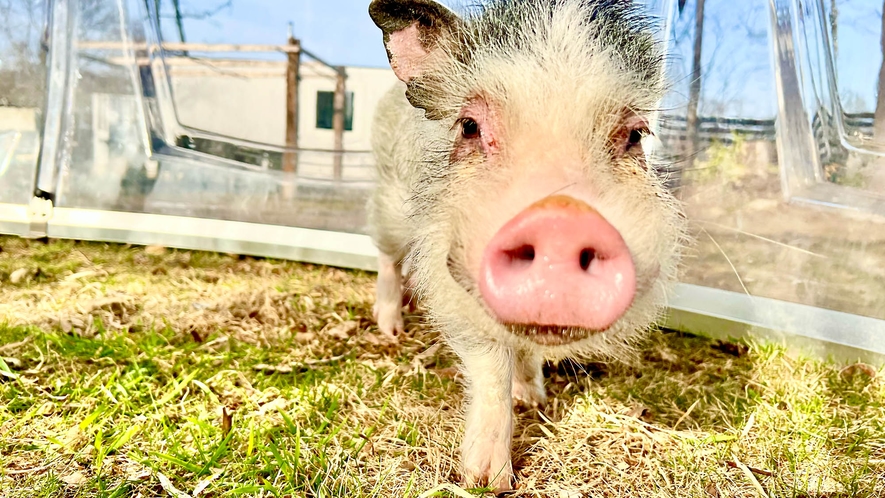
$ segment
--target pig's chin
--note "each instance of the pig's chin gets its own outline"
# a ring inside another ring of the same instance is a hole
[[[514,335],[528,339],[537,344],[543,346],[561,346],[571,344],[585,339],[593,335],[604,332],[604,330],[590,330],[578,327],[551,325],[527,324],[518,324],[506,323],[503,324],[508,331]]]

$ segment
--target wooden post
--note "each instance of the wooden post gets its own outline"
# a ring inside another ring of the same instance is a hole
[[[343,138],[345,123],[346,89],[345,82],[346,75],[344,66],[336,66],[336,86],[333,101],[333,114],[334,152],[333,171],[335,181],[341,181],[343,174]]]
[[[288,61],[286,74],[287,82],[286,127],[286,147],[294,149],[298,147],[298,79],[300,59],[300,41],[296,39],[290,33],[287,44],[295,48],[287,53]],[[284,152],[283,159],[282,170],[285,172],[297,173],[297,152],[293,151]]]

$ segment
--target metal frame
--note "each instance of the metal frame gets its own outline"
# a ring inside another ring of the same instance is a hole
[[[27,205],[3,203],[0,203],[0,233],[7,234],[12,234],[22,236],[29,235],[31,219]]]
[[[377,271],[377,250],[368,236],[355,234],[227,221],[170,216],[64,208],[55,208],[46,233],[51,237],[139,244],[156,244],[185,249],[213,251],[263,256],[372,271]],[[754,337],[785,344],[789,349],[821,358],[829,357],[841,362],[860,361],[885,365],[885,341],[875,339],[885,337],[885,321],[831,310],[689,284],[677,284],[669,303],[668,312],[661,325],[672,329],[720,339]],[[8,234],[11,228],[26,231],[30,223],[27,208],[17,205],[0,204],[0,230]]]
[[[782,189],[785,200],[789,200],[820,181],[820,167],[809,119],[805,109],[799,72],[796,64],[794,22],[795,5],[793,0],[770,0],[771,10],[771,29],[770,34],[774,55],[773,66],[778,97],[777,150],[780,164]]]
[[[59,112],[46,112],[36,184],[36,189],[51,196],[56,187],[60,165],[65,164],[69,154],[70,140],[65,134],[71,132],[67,122],[70,119],[76,85],[72,83],[77,73],[77,58],[72,55],[75,49],[78,6],[66,0],[55,0],[49,4],[51,11],[49,17],[50,48],[48,58],[46,110],[57,109]]]
[[[46,233],[51,237],[139,244],[155,244],[178,248],[254,255],[372,271],[377,271],[377,250],[369,236],[309,229],[173,216],[65,208],[55,208]],[[689,284],[677,284],[669,301],[668,312],[661,325],[672,329],[720,339],[754,337],[784,344],[791,350],[822,358],[831,358],[841,362],[860,361],[885,365],[885,341],[876,339],[885,337],[885,321],[816,307]],[[0,224],[3,220],[4,206],[0,204]]]
[[[669,312],[662,325],[677,330],[721,339],[751,337],[760,338],[787,346],[789,350],[821,358],[830,358],[842,362],[861,361],[885,365],[885,321],[816,307],[689,284],[678,284],[669,302]]]

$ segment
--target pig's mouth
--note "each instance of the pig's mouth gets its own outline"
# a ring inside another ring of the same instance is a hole
[[[503,323],[506,329],[511,333],[517,336],[525,337],[540,345],[547,346],[555,346],[568,344],[588,337],[594,333],[586,330],[574,327],[553,325]],[[476,285],[470,278],[465,266],[459,263],[450,253],[447,259],[447,267],[452,278],[466,291],[479,300],[486,312],[497,320],[494,313],[483,300]]]
[[[540,345],[547,346],[556,346],[568,344],[582,340],[592,335],[604,331],[590,331],[586,329],[574,327],[550,325],[526,324],[504,324],[509,331],[515,335],[525,337]]]
[[[607,329],[592,330],[580,327],[561,325],[545,325],[534,323],[513,323],[499,322],[513,335],[526,338],[542,346],[561,346],[580,341],[596,334],[603,333]],[[456,282],[470,294],[474,295],[482,304],[488,314],[498,320],[495,314],[478,294],[478,289],[476,285],[469,277],[465,267],[457,262],[455,258],[450,254],[447,260],[447,266],[450,274]]]

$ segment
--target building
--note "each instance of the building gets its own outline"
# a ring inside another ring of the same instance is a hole
[[[219,134],[277,146],[285,146],[286,128],[286,61],[210,60],[206,62],[188,58],[171,58],[167,60],[178,119],[183,125]],[[298,102],[298,148],[329,150],[334,149],[334,138],[331,126],[331,104],[336,82],[334,70],[316,61],[302,61],[299,69]],[[379,99],[397,80],[390,68],[345,67],[347,100],[343,149],[349,151],[370,151],[370,129],[375,107]]]

